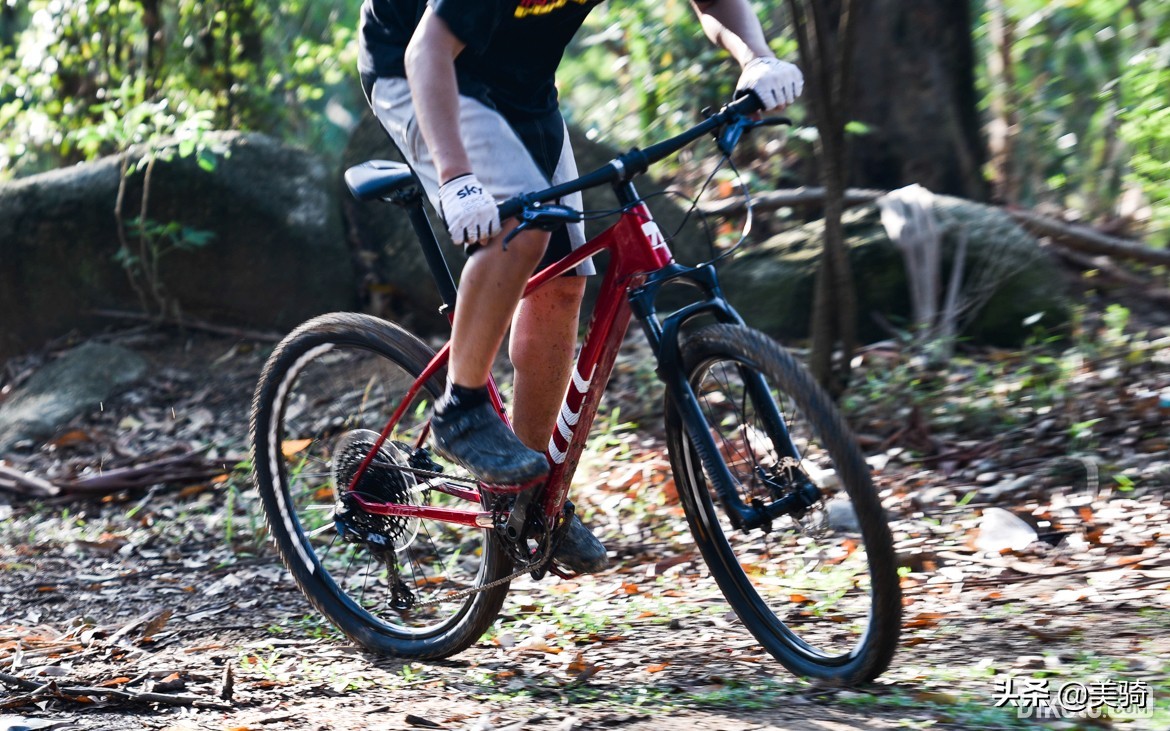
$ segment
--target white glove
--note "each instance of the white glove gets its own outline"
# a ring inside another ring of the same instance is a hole
[[[439,189],[440,212],[455,243],[464,245],[478,243],[485,243],[501,230],[501,226],[497,206],[494,199],[489,195],[473,173],[468,173],[447,181]]]
[[[784,107],[790,104],[801,95],[803,88],[803,75],[799,68],[793,64],[771,57],[756,57],[745,66],[736,87],[737,92],[750,91],[754,92],[763,105],[765,111]]]

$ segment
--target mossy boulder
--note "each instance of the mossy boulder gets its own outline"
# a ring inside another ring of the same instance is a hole
[[[935,211],[942,232],[944,283],[960,238],[966,238],[968,250],[967,271],[974,271],[991,262],[1004,272],[997,288],[961,335],[982,342],[1006,346],[1020,344],[1032,331],[1024,321],[1041,312],[1040,324],[1047,328],[1058,328],[1068,321],[1069,307],[1058,267],[1033,239],[996,208],[940,195],[935,200]],[[721,280],[729,298],[751,324],[782,340],[807,338],[813,305],[815,276],[820,264],[824,227],[823,221],[816,221],[775,236],[736,255],[721,268]],[[847,211],[842,220],[857,292],[859,337],[868,342],[889,337],[889,326],[904,328],[911,322],[911,304],[903,256],[881,224],[877,205],[865,205]]]
[[[211,173],[200,168],[193,156],[158,162],[153,169],[147,218],[162,224],[174,224],[211,235],[206,244],[196,249],[170,252],[163,258],[159,278],[185,315],[254,327],[286,329],[320,312],[351,307],[356,300],[352,260],[345,244],[332,172],[317,156],[257,134],[221,133],[210,140],[225,151]],[[123,161],[121,155],[0,184],[0,356],[22,352],[70,331],[95,329],[110,322],[93,316],[96,308],[140,309],[139,300],[115,256],[120,247],[115,211]],[[128,178],[124,199],[126,222],[139,215],[144,175],[140,172]],[[129,152],[132,163],[140,153]]]

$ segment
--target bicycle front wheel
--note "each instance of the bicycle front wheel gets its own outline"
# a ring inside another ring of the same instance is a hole
[[[872,680],[887,668],[896,649],[901,621],[901,595],[891,534],[867,466],[851,434],[829,399],[794,357],[762,333],[737,325],[712,325],[697,331],[683,343],[683,364],[702,411],[714,447],[731,476],[731,484],[723,485],[724,495],[734,492],[747,507],[763,508],[813,484],[818,488],[822,501],[809,508],[745,531],[721,502],[718,481],[727,479],[717,466],[705,469],[675,404],[668,397],[665,411],[669,454],[681,498],[694,538],[715,580],[742,622],[770,654],[798,675],[852,684]]]
[[[267,361],[256,392],[250,419],[254,476],[272,538],[286,566],[311,603],[350,639],[370,651],[414,658],[446,657],[474,644],[495,618],[508,588],[506,584],[472,592],[507,576],[511,564],[487,529],[425,519],[381,516],[363,512],[349,494],[349,480],[389,418],[435,353],[403,329],[371,316],[337,313],[310,320],[284,339]],[[439,490],[459,473],[450,465],[431,463],[427,454],[416,449],[430,417],[431,405],[443,393],[445,372],[439,372],[425,383],[356,488],[370,501],[480,510],[480,503],[458,498],[459,490]],[[464,497],[475,494],[475,484],[460,483]],[[445,477],[436,480],[425,475],[443,468]]]

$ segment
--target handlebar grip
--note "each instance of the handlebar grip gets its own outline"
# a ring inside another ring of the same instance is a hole
[[[749,90],[745,90],[742,95],[726,107],[726,111],[745,116],[757,113],[764,111],[764,106],[755,92]]]
[[[521,196],[506,200],[498,206],[499,216],[501,221],[517,216],[523,210],[525,203],[525,197]]]

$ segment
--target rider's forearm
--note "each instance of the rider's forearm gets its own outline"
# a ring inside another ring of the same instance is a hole
[[[706,35],[711,41],[727,50],[740,65],[744,66],[753,59],[759,57],[775,57],[769,46],[759,20],[752,9],[748,0],[714,0],[708,3],[701,0],[692,0],[692,5],[698,15]]]
[[[458,89],[453,62],[465,46],[450,30],[445,22],[428,8],[418,26],[406,50],[405,63],[408,83],[411,89],[418,127],[433,158],[440,183],[473,171],[460,135]]]

